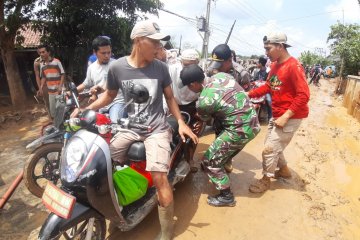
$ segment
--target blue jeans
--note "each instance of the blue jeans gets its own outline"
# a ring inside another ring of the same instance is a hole
[[[127,113],[124,108],[124,104],[120,103],[116,103],[112,105],[109,110],[109,115],[112,122],[113,123],[117,123],[117,120],[122,118],[127,117]]]
[[[120,119],[126,117],[127,117],[127,113],[124,108],[124,104],[120,103],[114,103],[109,109],[105,109],[103,108],[98,111],[101,113],[108,113],[111,121],[113,123],[117,123],[119,118]]]

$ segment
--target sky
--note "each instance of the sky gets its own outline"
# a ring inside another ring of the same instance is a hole
[[[307,51],[314,52],[325,56],[331,54],[328,47],[327,38],[330,32],[330,26],[335,24],[339,21],[346,24],[353,23],[360,24],[360,6],[358,0],[253,0],[212,0],[210,14],[210,30],[209,53],[217,45],[225,42],[232,25],[236,19],[236,22],[232,34],[228,43],[231,49],[235,50],[237,54],[245,56],[258,55],[265,55],[262,40],[265,35],[273,31],[287,33],[288,43],[293,46],[288,50],[290,54],[298,58],[302,52]],[[172,42],[179,46],[181,41],[183,48],[192,47],[201,52],[203,41],[201,35],[197,30],[195,21],[189,21],[169,13],[163,11],[159,11],[159,16],[149,15],[147,16],[159,24],[162,33],[163,32],[172,36]],[[161,0],[164,4],[164,9],[172,12],[184,17],[194,19],[206,15],[207,0]]]

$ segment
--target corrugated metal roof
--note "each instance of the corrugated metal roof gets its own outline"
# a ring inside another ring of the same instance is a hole
[[[20,29],[20,33],[24,38],[24,42],[20,45],[24,48],[35,48],[39,45],[40,45],[41,32],[32,30],[30,26],[29,26],[25,28],[25,30]]]

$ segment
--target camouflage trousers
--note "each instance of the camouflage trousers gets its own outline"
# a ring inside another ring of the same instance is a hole
[[[224,168],[225,163],[231,160],[235,155],[239,153],[252,138],[250,139],[240,135],[238,133],[225,130],[224,129],[217,137],[204,154],[202,161],[205,171],[208,176],[210,180],[215,186],[217,190],[221,190],[226,189],[230,187],[230,181],[229,177]]]

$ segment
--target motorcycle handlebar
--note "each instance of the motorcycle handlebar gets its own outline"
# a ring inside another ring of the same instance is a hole
[[[90,91],[85,91],[87,92],[83,92],[79,93],[79,97],[83,98],[90,97],[92,95]]]
[[[71,90],[71,94],[75,103],[75,106],[78,108],[80,108],[80,105],[76,94],[72,91]]]
[[[124,129],[134,128],[138,129],[145,130],[148,132],[152,132],[153,130],[151,126],[137,123],[131,122],[127,119],[122,119],[119,124],[101,124],[103,125],[91,124],[89,125],[88,123],[84,125],[84,123],[82,123],[81,118],[72,118],[70,119],[65,121],[66,124],[69,124],[70,127],[76,127],[81,126],[86,128],[87,129],[96,128],[99,133],[104,134],[109,132],[116,133]]]
[[[135,128],[145,130],[149,132],[150,132],[153,130],[151,126],[135,123],[129,123],[125,126],[120,124],[113,124],[107,125],[109,124],[99,125],[95,125],[97,124],[91,125],[96,128],[100,134],[105,134],[109,132],[111,132],[114,134],[118,133],[117,132],[131,128]]]
[[[130,122],[128,126],[130,128],[135,128],[145,130],[149,132],[153,131],[152,130],[152,127],[150,126],[136,123],[132,123]]]

